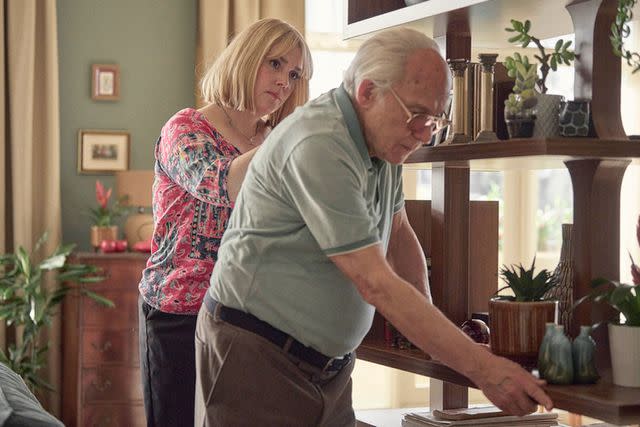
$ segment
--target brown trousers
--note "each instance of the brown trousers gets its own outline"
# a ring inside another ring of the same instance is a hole
[[[354,364],[354,359],[339,372],[323,372],[288,354],[274,344],[260,336],[222,321],[216,313],[211,314],[203,304],[198,316],[195,341],[196,355],[195,427],[212,426],[325,426],[338,427],[356,425],[351,400],[351,374]]]

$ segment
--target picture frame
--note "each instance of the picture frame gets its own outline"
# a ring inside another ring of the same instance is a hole
[[[78,145],[77,170],[79,174],[112,174],[118,171],[124,171],[129,169],[130,149],[130,135],[127,131],[113,130],[84,130],[82,129],[78,131]]]
[[[120,75],[119,66],[116,64],[92,64],[91,79],[92,83],[91,96],[93,100],[104,101],[114,101],[119,100],[120,94]]]

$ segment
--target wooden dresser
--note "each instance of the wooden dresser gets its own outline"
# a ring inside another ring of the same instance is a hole
[[[138,283],[148,255],[135,253],[109,254],[79,253],[74,255],[72,262],[99,266],[104,269],[105,281],[91,285],[90,289],[113,301],[116,308],[107,308],[84,296],[68,295],[63,304],[63,367],[62,420],[66,426],[99,427],[146,426],[144,413],[139,364],[138,329]]]

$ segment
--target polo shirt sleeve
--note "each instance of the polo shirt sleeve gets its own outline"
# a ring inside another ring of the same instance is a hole
[[[403,183],[402,174],[403,172],[402,165],[398,165],[393,167],[395,167],[395,171],[394,182],[396,183],[395,188],[394,201],[394,205],[393,212],[394,214],[400,211],[404,206]]]
[[[380,242],[376,225],[370,215],[364,195],[364,187],[366,183],[366,172],[361,159],[355,158],[338,142],[326,137],[315,136],[302,141],[291,151],[283,166],[282,179],[291,203],[296,207],[304,222],[324,253],[328,256],[351,252]]]

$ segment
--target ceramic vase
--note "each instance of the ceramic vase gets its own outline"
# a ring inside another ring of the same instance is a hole
[[[118,226],[95,226],[95,225],[91,227],[90,234],[90,241],[93,248],[97,250],[103,240],[117,240]]]
[[[608,326],[610,351],[613,377],[613,383],[617,385],[628,387],[640,387],[640,327],[635,327],[610,323]]]
[[[543,377],[549,384],[572,384],[574,375],[573,368],[572,345],[568,338],[564,333],[564,329],[562,325],[555,325],[555,331],[551,337],[549,344],[549,349],[550,357],[545,367]]]
[[[595,383],[599,377],[595,363],[595,351],[596,347],[595,342],[590,335],[591,330],[591,326],[581,326],[579,335],[574,340],[572,344],[572,350],[574,373],[574,383],[587,384]]]
[[[560,131],[560,135],[566,137],[585,137],[589,135],[590,121],[590,101],[563,101],[560,105],[559,121]]]
[[[538,94],[537,96],[538,102],[536,106],[536,116],[537,116],[533,132],[533,137],[538,139],[556,137],[559,135],[559,121],[560,103],[563,99],[562,95]]]
[[[559,304],[559,324],[562,324],[567,332],[571,332],[571,306],[573,302],[574,274],[575,270],[574,265],[574,259],[572,247],[572,224],[562,224],[562,244],[559,262],[552,275],[556,278],[558,284],[545,294],[545,298],[552,298],[558,300]]]
[[[537,366],[539,373],[540,377],[543,378],[547,366],[549,365],[551,356],[550,349],[550,342],[552,337],[556,330],[555,327],[555,323],[547,322],[545,326],[545,334],[542,340],[538,354],[538,361]]]

